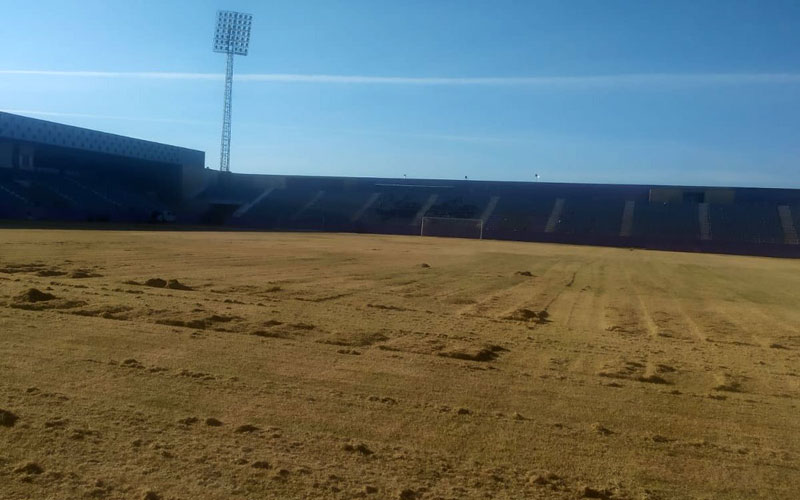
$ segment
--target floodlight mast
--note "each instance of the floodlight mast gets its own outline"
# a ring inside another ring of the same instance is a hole
[[[218,11],[213,48],[214,52],[225,53],[227,57],[224,100],[223,123],[221,142],[220,171],[225,172],[230,172],[231,111],[232,107],[232,92],[234,55],[248,55],[250,32],[252,24],[252,15],[248,14],[230,11]]]

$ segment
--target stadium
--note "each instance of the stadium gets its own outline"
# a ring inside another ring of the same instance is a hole
[[[800,223],[800,190],[787,189],[573,184],[421,179],[390,179],[238,174],[207,169],[203,152],[49,122],[0,112],[0,218],[8,220],[133,223],[155,222],[163,212],[175,215],[169,221],[176,224],[262,230],[315,231],[438,236],[561,243],[786,257],[800,256],[797,228]]]
[[[270,28],[260,68],[332,68],[355,73],[245,73],[242,77],[242,147],[231,154],[233,57],[248,55],[252,14],[218,10],[212,50],[226,55],[226,73],[209,73],[207,48],[194,50],[195,40],[209,26],[188,26],[195,3],[163,2],[155,14],[136,2],[104,2],[92,9],[46,0],[52,9],[5,6],[16,50],[0,54],[0,106],[0,135],[0,499],[328,499],[459,500],[464,499],[663,500],[796,498],[800,479],[800,193],[794,173],[799,75],[781,55],[797,41],[796,13],[776,4],[750,8],[681,2],[660,5],[550,2],[428,2],[423,4],[357,2],[252,2]],[[218,122],[205,119],[223,81],[225,86],[219,167],[210,168]],[[88,50],[101,72],[65,63],[57,69],[15,69],[33,62],[85,61]],[[142,61],[159,68],[168,46],[170,71],[134,71]],[[588,182],[541,182],[529,165],[562,179]],[[720,68],[744,68],[781,72],[719,73]],[[72,126],[31,116],[74,118]],[[450,163],[473,162],[468,177]],[[545,62],[556,76],[541,76]]]
[[[227,498],[230,492],[278,498],[347,498],[383,495],[387,498],[631,498],[680,498],[702,493],[731,498],[788,493],[796,482],[775,472],[791,466],[798,446],[796,428],[798,317],[796,260],[668,252],[705,252],[797,258],[798,190],[492,182],[235,174],[206,169],[202,152],[2,113],[0,117],[0,212],[5,224],[0,272],[4,360],[14,359],[4,376],[3,425],[23,420],[31,431],[3,432],[6,467],[0,469],[6,499],[68,491],[78,496],[165,498]],[[90,455],[101,457],[89,475],[60,464]],[[130,479],[155,460],[161,464],[142,489]],[[699,476],[672,470],[677,455],[704,473]],[[724,471],[733,464],[755,470],[754,478]],[[606,453],[616,456],[625,469],[608,468]],[[132,402],[140,416],[131,421],[122,407]],[[198,443],[219,447],[210,457]],[[177,473],[198,483],[174,483]],[[727,431],[708,433],[722,421]]]

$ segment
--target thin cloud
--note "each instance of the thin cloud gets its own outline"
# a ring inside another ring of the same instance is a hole
[[[508,77],[422,77],[304,74],[260,73],[243,73],[234,76],[237,81],[248,82],[322,84],[393,85],[436,86],[510,86],[552,88],[638,87],[691,86],[746,85],[769,84],[800,84],[800,73],[638,73],[607,75]],[[18,70],[0,70],[0,75],[13,76],[39,76],[43,77],[172,80],[219,81],[225,76],[220,73],[167,72],[126,72],[80,71]]]
[[[444,86],[519,86],[542,87],[598,87],[664,85],[700,85],[800,83],[800,74],[788,73],[738,74],[630,74],[575,76],[500,77],[453,78],[449,77],[398,77],[364,76],[312,75],[286,74],[242,74],[235,76],[239,81],[302,83],[364,84],[403,85]]]
[[[253,125],[265,127],[272,129],[285,130],[300,132],[315,132],[327,135],[334,134],[341,134],[371,136],[400,137],[443,141],[477,143],[502,143],[525,142],[519,138],[448,134],[422,133],[411,133],[399,131],[380,131],[364,129],[334,128],[335,129],[281,125],[260,122],[246,121],[240,121],[240,125]],[[6,109],[0,108],[1,112],[47,118],[77,118],[95,120],[112,120],[142,122],[187,124],[196,125],[215,125],[218,123],[212,121],[160,118],[136,117],[111,115],[20,109]]]
[[[0,70],[0,75],[19,76],[34,76],[57,77],[80,78],[102,78],[135,79],[170,80],[220,80],[225,75],[214,73],[169,72],[119,72],[97,71],[61,71],[39,70]]]
[[[78,118],[108,120],[133,121],[140,122],[166,123],[189,124],[209,124],[214,122],[197,120],[189,120],[183,119],[135,117],[112,115],[105,115],[81,113],[60,112],[20,109],[4,109],[0,108],[0,112],[3,112],[22,115],[27,115],[45,117],[68,118]]]

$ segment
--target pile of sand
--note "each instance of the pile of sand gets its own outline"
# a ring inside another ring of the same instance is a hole
[[[20,465],[14,469],[14,472],[20,474],[35,475],[41,474],[45,471],[40,465],[34,462],[29,462]]]
[[[177,279],[172,279],[170,280],[169,280],[166,286],[167,288],[175,290],[192,290],[192,288],[179,282]]]
[[[363,455],[368,456],[374,454],[374,453],[366,444],[362,443],[354,444],[346,444],[342,447],[345,451],[356,452],[360,453]]]
[[[487,345],[483,347],[470,347],[448,351],[438,352],[439,356],[471,361],[487,362],[496,359],[500,353],[508,350],[498,345]]]
[[[8,264],[0,269],[0,273],[12,274],[16,273],[20,273],[35,272],[42,269],[46,267],[44,264]]]
[[[33,303],[52,300],[56,298],[55,296],[49,293],[41,291],[35,288],[31,288],[26,291],[20,294],[16,298],[17,302]]]
[[[9,306],[17,309],[34,310],[57,309],[66,309],[78,307],[86,305],[86,301],[76,300],[60,299],[51,293],[45,292],[35,288],[31,288],[26,291],[16,296],[13,301]]]
[[[166,288],[176,290],[192,290],[192,288],[188,286],[183,284],[176,279],[165,280],[160,278],[151,278],[144,282],[145,287],[146,286],[158,288]],[[127,284],[141,285],[139,282],[132,281],[127,282]]]
[[[8,410],[0,409],[0,426],[9,427],[13,427],[17,420],[18,420],[18,416]]]
[[[542,324],[550,322],[549,317],[549,313],[545,310],[537,312],[526,308],[520,308],[508,315],[505,319],[527,322],[534,322]]]
[[[101,274],[95,273],[85,269],[79,269],[72,272],[69,276],[70,278],[79,279],[99,277],[103,276]]]
[[[37,272],[36,275],[40,277],[49,277],[62,276],[68,273],[65,273],[67,272],[51,269],[47,270],[42,270]]]

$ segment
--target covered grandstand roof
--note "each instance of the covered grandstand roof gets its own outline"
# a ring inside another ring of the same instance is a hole
[[[83,128],[8,113],[0,111],[0,140],[22,141],[94,152],[130,158],[200,168],[204,168],[205,153],[200,151]]]

